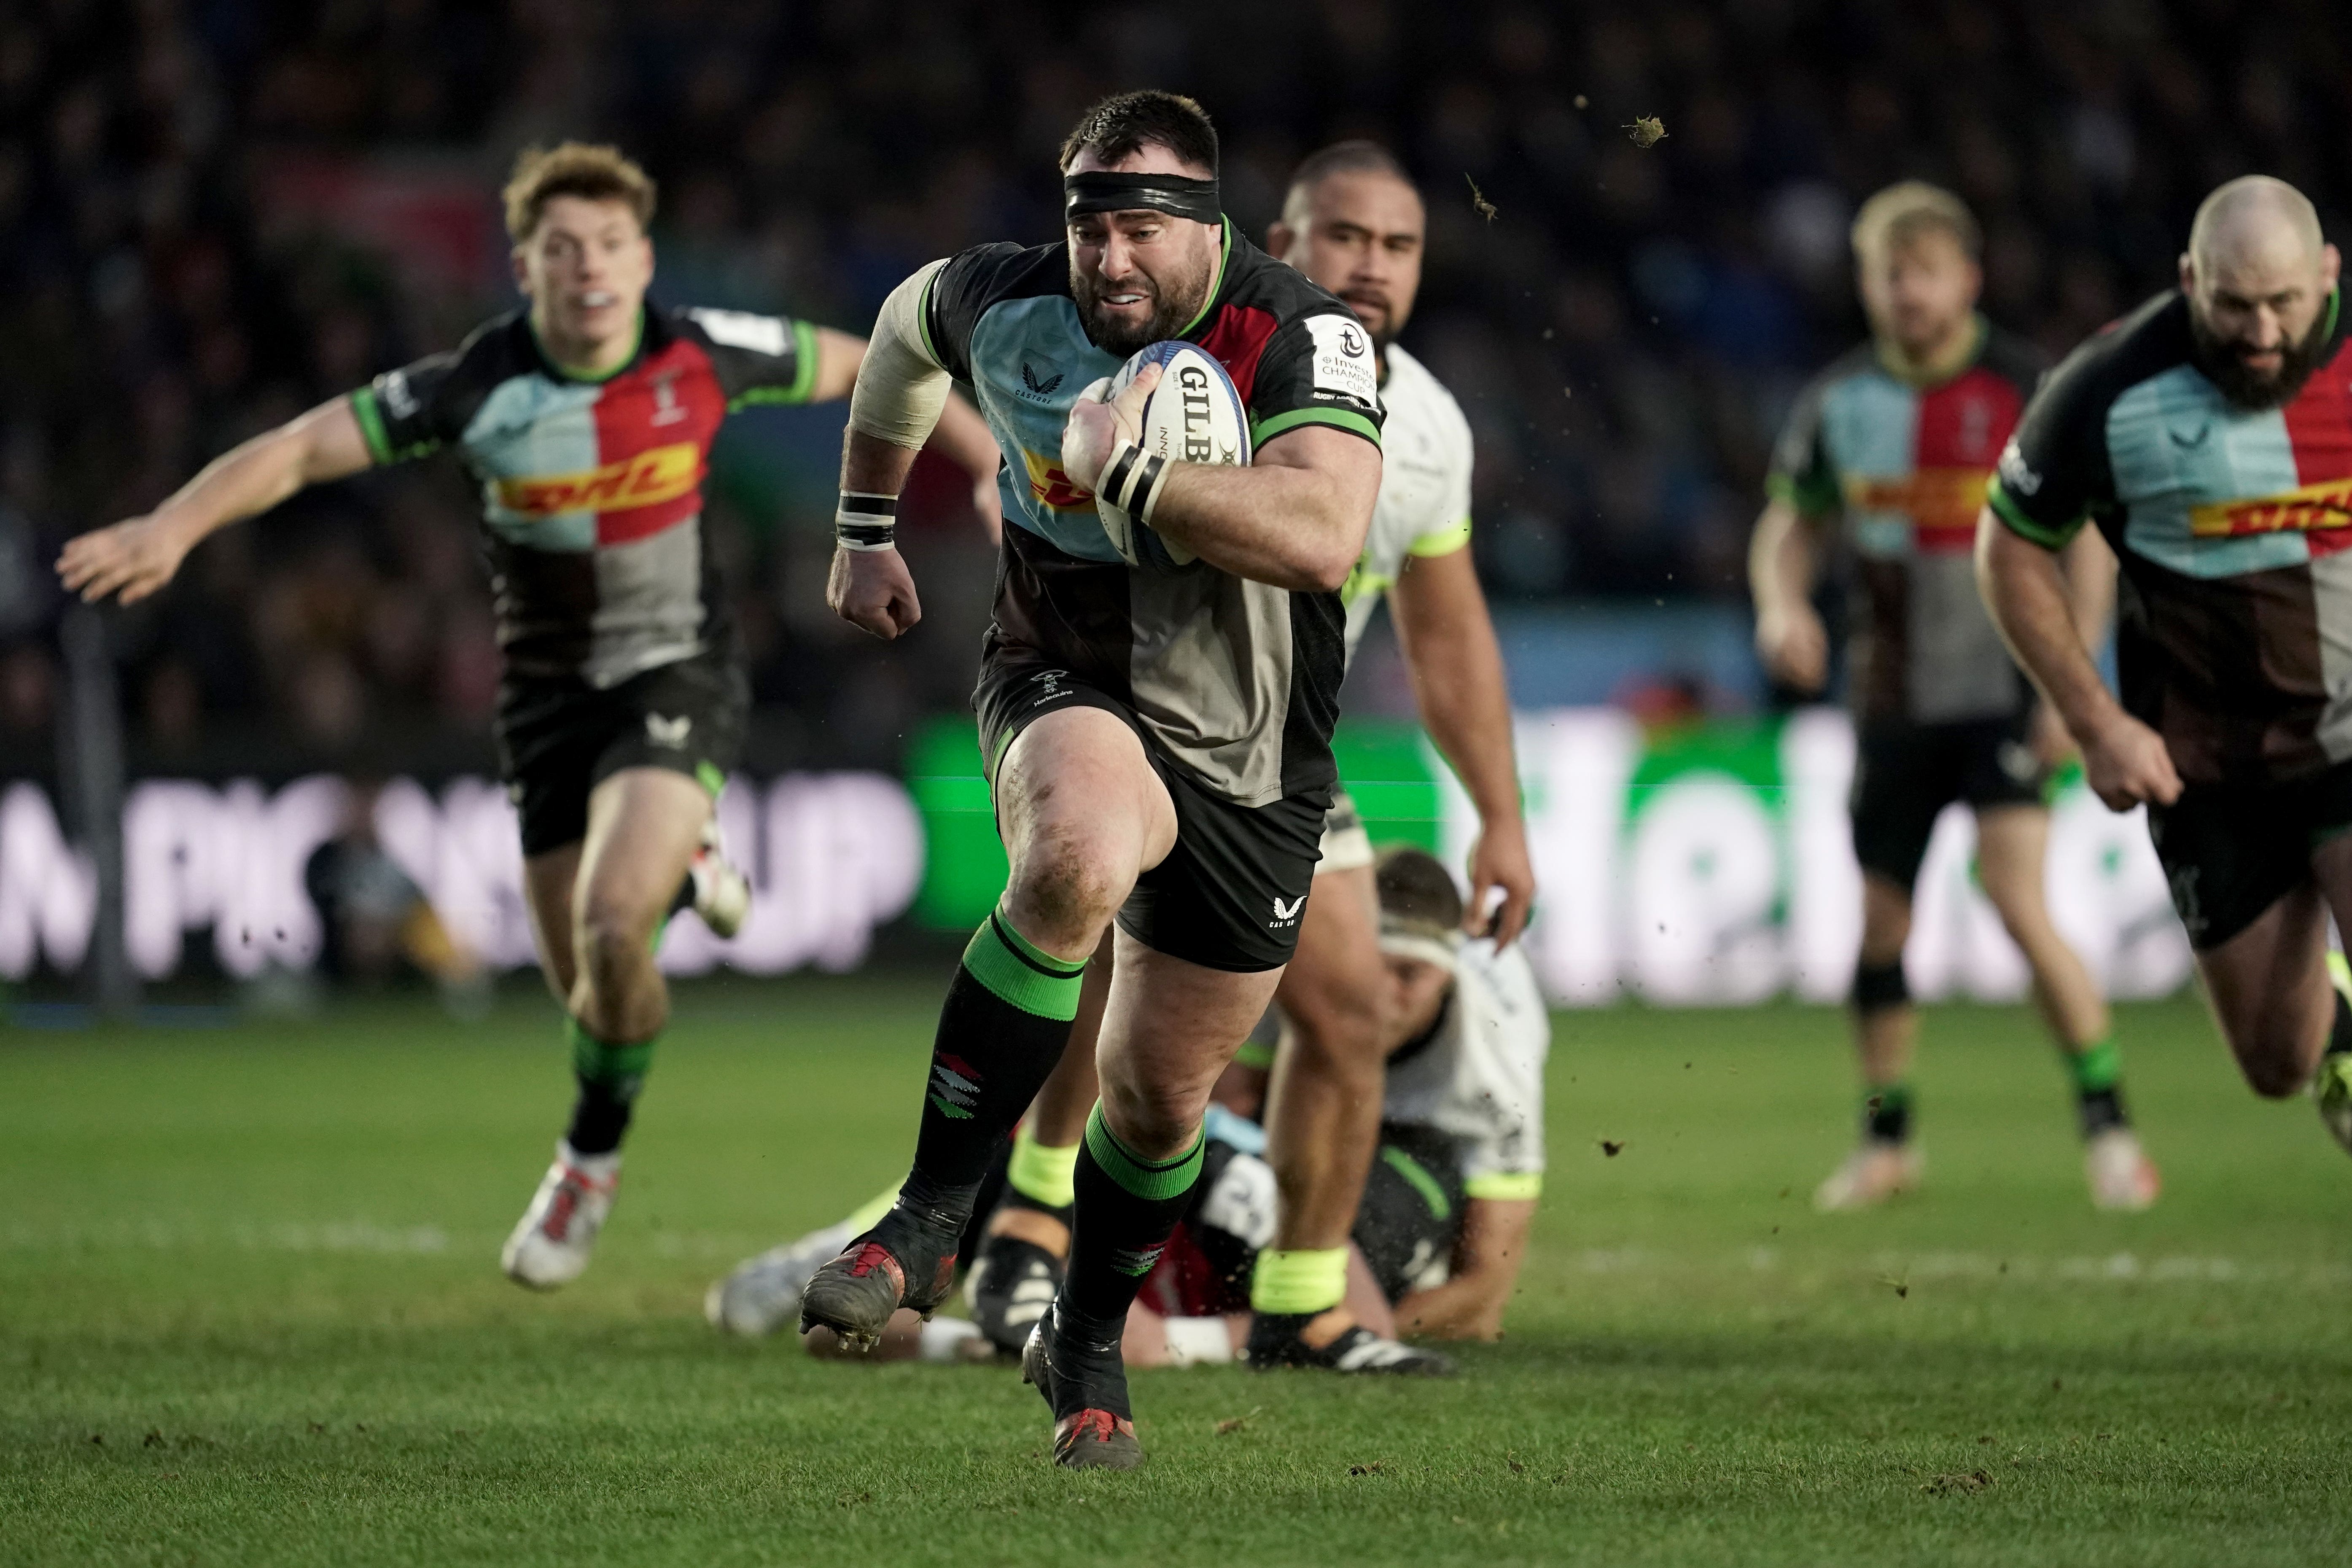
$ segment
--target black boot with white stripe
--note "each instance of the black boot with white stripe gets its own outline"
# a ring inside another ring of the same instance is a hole
[[[1321,1314],[1258,1314],[1254,1317],[1245,1352],[1250,1366],[1262,1372],[1286,1366],[1317,1368],[1348,1373],[1376,1373],[1404,1376],[1442,1377],[1455,1375],[1457,1364],[1447,1355],[1382,1337],[1359,1324],[1351,1324],[1322,1346],[1310,1345],[1303,1336],[1307,1326]]]

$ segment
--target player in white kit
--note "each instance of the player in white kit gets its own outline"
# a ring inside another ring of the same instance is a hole
[[[1468,931],[1506,949],[1523,929],[1535,892],[1519,802],[1503,663],[1468,550],[1473,451],[1468,422],[1443,384],[1392,341],[1409,319],[1419,282],[1425,216],[1419,194],[1397,161],[1372,142],[1350,141],[1312,154],[1297,171],[1267,249],[1350,306],[1381,354],[1384,470],[1365,552],[1344,591],[1350,658],[1383,595],[1389,599],[1423,721],[1478,811],[1482,829],[1469,858]],[[1273,1062],[1265,1153],[1280,1184],[1279,1219],[1271,1245],[1259,1254],[1252,1290],[1252,1363],[1428,1373],[1450,1372],[1447,1357],[1380,1341],[1344,1308],[1349,1239],[1379,1136],[1386,1053],[1400,1038],[1392,987],[1385,984],[1370,842],[1344,794],[1331,809],[1299,939],[1276,998],[1286,1027]],[[968,1281],[976,1320],[992,1341],[1016,1351],[1055,1289],[1068,1245],[1072,1170],[1096,1089],[1094,1040],[1108,974],[1108,952],[1096,958],[1066,1053],[1017,1136],[1003,1202],[990,1218]],[[730,1319],[730,1297],[764,1300],[798,1287],[780,1252],[751,1260],[712,1291],[713,1321]],[[1523,1227],[1535,1194],[1504,1184],[1475,1195],[1505,1202]]]

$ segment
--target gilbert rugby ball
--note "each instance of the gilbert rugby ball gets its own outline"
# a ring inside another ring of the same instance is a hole
[[[1102,388],[1104,400],[1118,397],[1145,365],[1159,364],[1163,374],[1142,410],[1139,444],[1145,454],[1175,461],[1225,466],[1246,466],[1252,458],[1247,414],[1238,393],[1221,363],[1195,343],[1170,339],[1137,352]],[[1129,565],[1170,568],[1189,565],[1196,558],[1106,500],[1097,498],[1097,510],[1108,537]]]

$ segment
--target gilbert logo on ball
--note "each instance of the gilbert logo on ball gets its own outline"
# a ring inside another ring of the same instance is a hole
[[[1145,365],[1160,365],[1163,376],[1146,400],[1136,441],[1144,454],[1170,460],[1219,466],[1245,466],[1252,458],[1247,415],[1240,395],[1220,362],[1196,344],[1172,340],[1153,344],[1134,354],[1102,387],[1100,396],[1107,401],[1120,395]],[[1099,496],[1096,506],[1108,537],[1129,564],[1170,569],[1192,564],[1195,557]]]

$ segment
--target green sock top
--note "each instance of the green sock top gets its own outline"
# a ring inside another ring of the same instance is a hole
[[[599,1085],[623,1100],[633,1097],[642,1084],[659,1037],[635,1043],[621,1045],[609,1044],[592,1036],[576,1018],[567,1017],[567,1036],[571,1047],[574,1072],[583,1080]]]
[[[2078,1092],[2085,1095],[2113,1090],[2119,1081],[2121,1073],[2119,1047],[2111,1036],[2086,1046],[2067,1057],[2067,1063]]]
[[[1075,1019],[1086,965],[1083,960],[1074,963],[1045,952],[1017,932],[998,909],[975,933],[963,955],[962,967],[991,993],[1010,1005],[1034,1016],[1066,1023]]]

